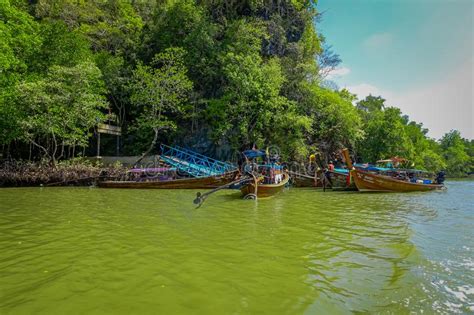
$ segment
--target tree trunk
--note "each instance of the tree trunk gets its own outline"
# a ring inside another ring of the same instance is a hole
[[[37,143],[33,140],[30,140],[32,144],[40,149],[44,152],[44,155],[42,156],[49,158],[47,159],[51,159],[51,157],[47,149],[43,146]]]
[[[56,166],[56,155],[58,146],[55,134],[53,132],[52,136],[53,140],[53,151],[52,156],[53,166]]]
[[[64,148],[65,144],[63,139],[61,146],[61,150],[60,154],[58,158],[58,160],[64,157]]]
[[[150,145],[149,147],[134,164],[134,167],[136,167],[138,163],[140,163],[145,157],[146,156],[150,153],[156,144],[158,137],[158,133],[159,129],[157,128],[153,128],[153,129],[155,133],[153,140]]]

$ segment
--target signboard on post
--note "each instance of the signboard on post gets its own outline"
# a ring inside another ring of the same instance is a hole
[[[107,124],[100,123],[99,125],[98,123],[98,133],[110,134],[120,136],[121,134],[121,127]]]

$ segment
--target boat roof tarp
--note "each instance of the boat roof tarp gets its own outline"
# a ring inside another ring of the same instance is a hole
[[[396,172],[404,171],[410,173],[428,173],[427,171],[415,169],[392,168],[387,168],[374,166],[369,164],[359,164],[357,163],[353,165],[357,168],[360,168],[364,170],[373,171],[378,171],[387,172],[391,171]]]
[[[378,167],[368,164],[355,164],[353,165],[357,168],[361,168],[365,170],[372,171],[394,171],[397,169],[391,168]]]
[[[335,168],[334,171],[335,172],[339,173],[348,174],[349,172],[349,170],[347,169]]]
[[[262,157],[266,155],[266,152],[262,150],[247,150],[242,152],[247,158],[251,158]]]
[[[280,170],[283,169],[283,166],[275,164],[259,164],[258,167],[261,167],[272,168]]]

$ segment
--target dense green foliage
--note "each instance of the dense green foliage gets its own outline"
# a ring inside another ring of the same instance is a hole
[[[152,62],[153,67],[145,66],[139,63],[133,74],[133,80],[131,84],[131,103],[143,107],[140,115],[137,119],[136,125],[140,128],[147,128],[153,130],[154,134],[153,139],[148,149],[142,155],[141,160],[155,147],[159,135],[159,131],[164,130],[176,130],[176,123],[171,119],[169,114],[182,114],[183,110],[182,105],[187,101],[187,95],[192,88],[192,82],[186,77],[186,68],[183,63],[184,50],[177,48],[167,48],[164,52],[156,55]]]
[[[92,62],[84,62],[71,67],[54,66],[50,67],[44,79],[21,82],[17,85],[15,103],[25,117],[19,123],[23,140],[31,143],[43,151],[44,155],[55,161],[58,151],[59,144],[62,143],[62,150],[60,157],[64,155],[64,147],[73,145],[86,146],[90,135],[89,132],[97,123],[105,118],[100,110],[106,108],[103,85],[100,79],[101,74],[99,69]]]
[[[114,118],[124,131],[121,148],[123,154],[145,154],[156,151],[158,142],[174,143],[194,147],[223,159],[233,152],[251,147],[278,146],[284,159],[304,160],[312,152],[333,153],[344,147],[350,147],[358,160],[372,162],[380,158],[398,155],[410,158],[418,168],[433,170],[444,168],[457,175],[473,169],[473,143],[463,139],[455,130],[438,142],[428,138],[421,124],[411,122],[396,108],[386,108],[382,98],[370,96],[354,105],[357,98],[345,90],[330,89],[326,77],[341,61],[316,29],[318,14],[314,0],[249,0],[245,1],[205,0],[121,1],[115,0],[65,1],[45,0],[0,0],[0,143],[5,154],[18,158],[27,156],[53,161],[74,156],[75,147],[87,148],[89,154],[94,154],[92,133],[96,124],[106,118]]]

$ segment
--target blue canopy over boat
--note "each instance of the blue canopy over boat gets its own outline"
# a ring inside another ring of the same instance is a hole
[[[355,165],[354,163],[354,167],[365,170],[372,171],[392,171],[396,169],[390,168],[378,167],[373,165],[367,164],[360,164],[356,163]]]
[[[348,169],[336,168],[335,167],[334,172],[345,174],[348,174],[349,172],[349,170]]]
[[[392,168],[378,167],[373,165],[357,163],[353,166],[359,169],[370,171],[389,172],[391,171],[396,172],[404,171],[410,173],[427,173],[427,171],[415,169]]]
[[[275,169],[279,170],[283,169],[283,166],[282,165],[274,164],[259,164],[258,167],[272,168]]]
[[[242,152],[247,158],[251,158],[262,157],[266,155],[266,152],[262,150],[247,150]]]

